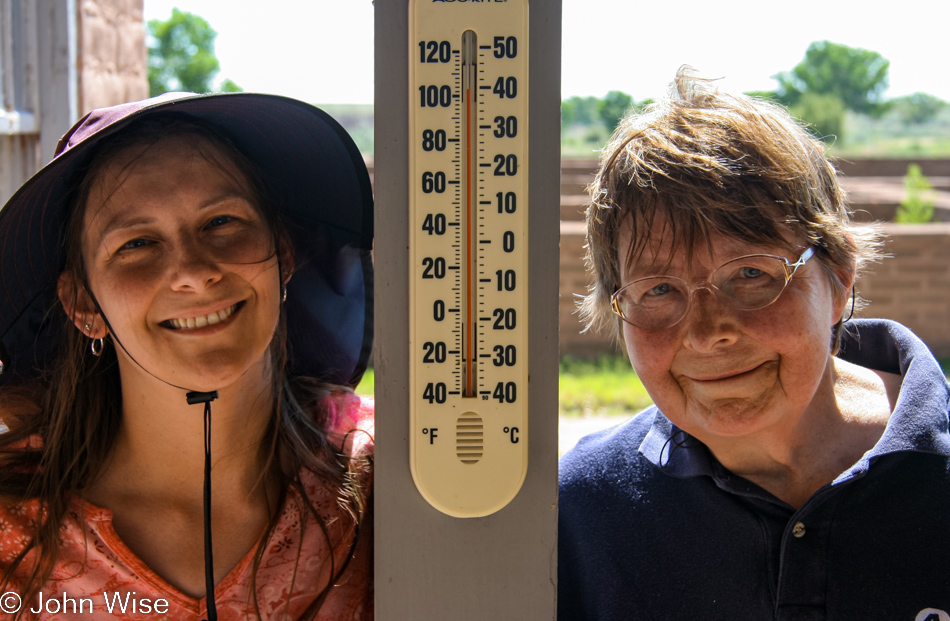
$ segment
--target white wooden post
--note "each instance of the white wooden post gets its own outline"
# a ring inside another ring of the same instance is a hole
[[[408,205],[408,0],[375,0],[375,196],[376,204],[375,281],[376,461],[375,492],[375,538],[376,616],[379,621],[539,621],[556,617],[556,594],[558,299],[558,261],[560,166],[560,68],[561,0],[531,0],[529,11],[530,68],[530,117],[529,318],[529,456],[527,477],[517,497],[497,513],[481,518],[452,518],[436,510],[415,490],[409,462],[408,328],[409,324]],[[485,9],[474,0],[471,10]]]

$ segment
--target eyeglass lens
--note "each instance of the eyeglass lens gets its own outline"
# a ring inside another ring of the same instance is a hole
[[[708,283],[720,298],[741,310],[755,310],[767,306],[776,300],[787,285],[786,262],[779,258],[765,255],[751,255],[730,261],[716,268],[710,275]],[[633,325],[647,330],[667,328],[677,322],[687,313],[692,287],[682,278],[668,276],[657,276],[637,280],[619,290],[615,295],[617,311]],[[703,288],[704,283],[695,288]]]

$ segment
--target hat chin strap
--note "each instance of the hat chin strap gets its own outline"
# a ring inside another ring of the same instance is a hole
[[[212,533],[211,526],[211,402],[218,397],[217,391],[205,392],[192,391],[186,394],[186,398],[189,405],[204,403],[204,447],[205,451],[204,472],[203,503],[205,573],[206,585],[207,621],[216,621],[217,617],[214,591],[215,587],[213,568]]]
[[[212,540],[211,503],[212,494],[211,485],[211,402],[218,397],[218,391],[192,391],[167,381],[153,374],[133,357],[118,338],[87,282],[86,288],[96,309],[113,339],[134,363],[151,376],[168,385],[186,391],[186,400],[189,405],[204,403],[204,453],[203,514],[206,595],[207,621],[217,621]]]

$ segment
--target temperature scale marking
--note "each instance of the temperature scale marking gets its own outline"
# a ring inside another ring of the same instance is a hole
[[[410,454],[412,475],[421,494],[438,510],[457,517],[482,517],[503,508],[519,491],[527,470],[528,444],[527,239],[528,191],[528,0],[510,0],[479,5],[410,0],[410,158]],[[469,429],[479,424],[478,436]]]

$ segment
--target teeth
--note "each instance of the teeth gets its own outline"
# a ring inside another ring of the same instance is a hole
[[[187,318],[177,318],[168,320],[167,323],[176,329],[195,328],[199,328],[219,323],[231,316],[238,306],[235,304],[225,309],[204,316]]]

